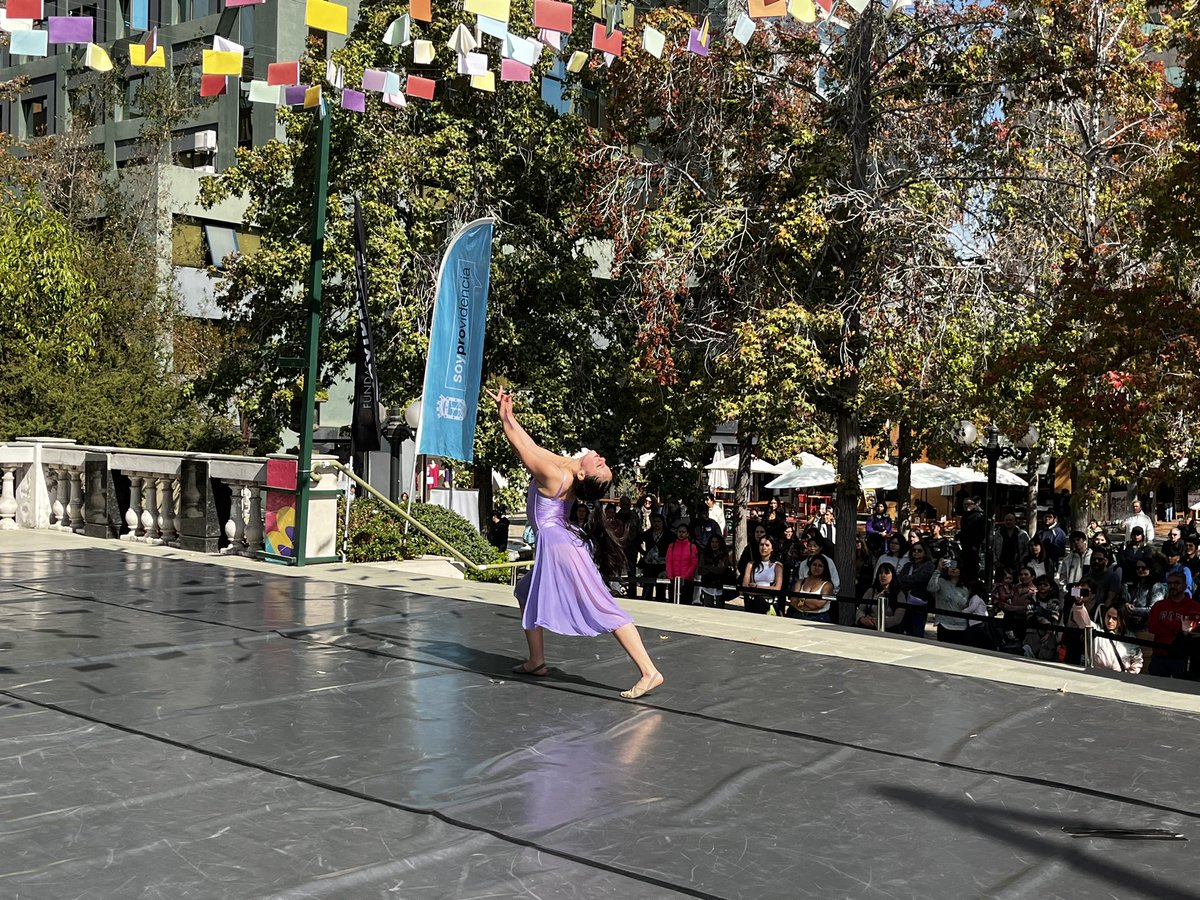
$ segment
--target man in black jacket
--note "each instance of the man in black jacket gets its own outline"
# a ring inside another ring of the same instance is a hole
[[[963,503],[964,511],[958,531],[958,538],[962,551],[962,557],[959,561],[960,565],[962,583],[969,583],[979,575],[980,552],[986,537],[986,524],[984,515],[979,508],[978,501],[973,498],[968,498]]]

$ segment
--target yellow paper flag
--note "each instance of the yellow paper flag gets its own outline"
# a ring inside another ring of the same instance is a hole
[[[229,51],[223,51],[204,49],[202,53],[202,74],[221,75],[228,76],[232,75],[241,76],[243,67],[243,54]]]
[[[304,108],[310,108],[318,106],[321,100],[321,88],[319,85],[310,87],[306,90],[304,98]]]
[[[85,51],[84,61],[86,66],[96,71],[105,72],[112,70],[113,64],[109,55],[104,48],[89,42]]]
[[[633,4],[625,4],[622,9],[622,14],[623,30],[628,32],[633,30],[635,22],[635,9]]]
[[[465,12],[481,15],[494,20],[505,22],[509,22],[510,16],[510,0],[465,0],[464,7]]]
[[[129,47],[130,55],[130,65],[136,67],[148,67],[165,68],[165,50],[164,46],[159,46],[147,60],[146,53],[146,47],[140,43],[130,43]]]
[[[588,53],[581,51],[574,51],[571,56],[567,65],[568,72],[577,73],[581,71],[587,62],[589,57]]]
[[[306,25],[312,28],[342,35],[348,35],[348,7],[325,0],[307,0],[305,20]]]
[[[803,23],[812,23],[816,21],[816,11],[813,0],[789,0],[787,11],[790,16]]]
[[[470,83],[471,87],[482,91],[491,92],[495,92],[495,72],[490,70],[483,74],[471,76]]]

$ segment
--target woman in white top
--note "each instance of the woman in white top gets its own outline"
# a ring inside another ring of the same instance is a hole
[[[829,612],[835,589],[828,576],[829,564],[824,556],[818,555],[810,558],[807,574],[795,582],[793,591],[806,595],[800,598],[788,597],[788,604],[801,618],[818,621],[829,621],[830,617]]]
[[[758,561],[752,560],[746,563],[742,575],[742,587],[757,588],[764,590],[781,591],[783,584],[783,565],[775,556],[774,542],[770,536],[764,534],[760,539],[758,545]],[[758,594],[744,594],[744,603],[747,611],[765,614],[771,607],[773,598]]]
[[[882,564],[889,563],[898,573],[902,568],[907,559],[907,549],[903,537],[897,534],[892,534],[888,539],[884,553],[876,561],[875,568],[876,574]]]

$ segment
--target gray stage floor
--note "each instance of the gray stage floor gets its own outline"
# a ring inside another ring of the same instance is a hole
[[[820,897],[824,898],[1197,897],[1193,843],[1070,837],[1063,828],[1162,828],[1200,836],[1200,781],[1195,777],[1200,716],[899,667],[656,630],[643,633],[669,682],[637,704],[616,697],[635,677],[613,640],[550,638],[556,672],[536,681],[508,675],[523,648],[517,609],[94,549],[0,554],[0,896],[19,898],[147,898]]]

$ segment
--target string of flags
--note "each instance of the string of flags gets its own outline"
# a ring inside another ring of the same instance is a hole
[[[510,29],[510,0],[463,0],[463,11],[476,17],[474,29],[463,23],[456,27],[446,45],[455,53],[457,74],[467,76],[473,89],[494,93],[496,75],[482,46],[484,35],[501,42],[500,76],[502,82],[528,82],[546,49],[560,55],[574,28],[574,5],[564,0],[534,0],[532,24],[537,36],[523,36]],[[114,63],[106,50],[94,42],[94,19],[90,16],[44,16],[44,0],[9,0],[0,12],[0,30],[10,33],[9,54],[44,58],[50,44],[84,45],[83,65],[100,72],[111,71]],[[340,92],[340,106],[352,112],[365,113],[367,92],[379,93],[385,105],[404,108],[409,99],[433,100],[437,80],[411,72],[403,77],[398,71],[366,69],[358,86],[346,86],[343,68],[329,60],[325,75],[327,87]],[[568,72],[579,73],[598,51],[608,67],[627,50],[626,36],[634,29],[634,6],[621,0],[593,0],[590,50],[573,49],[564,63]],[[268,63],[266,80],[254,79],[242,86],[251,102],[325,109],[321,86],[300,84],[300,60]],[[758,28],[757,20],[788,17],[805,24],[816,23],[818,16],[844,27],[848,24],[834,15],[835,0],[748,0],[748,10],[740,14],[730,35],[745,46]],[[245,47],[217,34],[211,48],[202,49],[200,96],[213,97],[226,93],[230,77],[241,79],[245,60]],[[432,65],[437,52],[433,42],[416,37],[416,22],[432,23],[432,0],[411,0],[408,12],[392,21],[383,32],[382,43],[395,48],[411,48],[413,65]],[[158,28],[149,26],[149,0],[131,0],[131,28],[145,32],[141,40],[128,44],[129,66],[143,68],[166,68],[166,51],[158,43]],[[349,34],[349,8],[332,0],[305,0],[305,25],[341,36]],[[708,16],[689,32],[686,51],[707,58],[713,37]],[[641,49],[659,59],[666,50],[667,35],[646,24],[640,36]],[[258,4],[267,0],[225,0],[226,9]],[[859,14],[871,0],[845,0]],[[911,6],[915,0],[893,0],[893,9]]]

